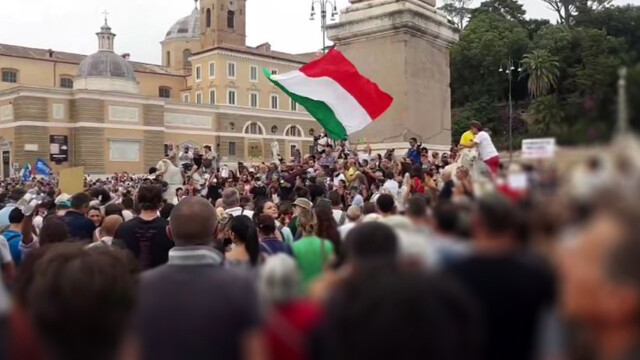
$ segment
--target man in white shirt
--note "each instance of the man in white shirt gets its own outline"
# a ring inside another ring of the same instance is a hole
[[[385,189],[393,196],[394,200],[398,200],[397,199],[399,191],[399,187],[398,182],[394,179],[394,175],[393,171],[389,170],[388,169],[385,173],[385,177],[386,181],[383,186],[383,189]]]
[[[500,166],[500,161],[499,154],[494,145],[489,134],[485,131],[480,123],[473,120],[470,125],[471,129],[475,136],[474,143],[478,150],[480,158],[489,168],[493,174],[497,174]]]
[[[347,210],[346,215],[348,222],[338,228],[338,230],[341,236],[342,241],[345,241],[347,234],[357,225],[361,222],[362,218],[362,212],[360,207],[351,205]]]
[[[250,210],[246,210],[240,207],[239,196],[238,191],[234,188],[229,188],[224,190],[222,194],[222,201],[225,212],[227,214],[235,216],[245,215],[252,219],[253,219],[254,212]]]

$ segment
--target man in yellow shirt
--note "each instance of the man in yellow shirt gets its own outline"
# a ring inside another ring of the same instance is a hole
[[[460,141],[460,145],[465,148],[470,148],[474,147],[474,141],[475,137],[474,133],[470,130],[469,130],[462,134]]]

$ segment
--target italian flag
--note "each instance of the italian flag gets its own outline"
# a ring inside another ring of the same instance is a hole
[[[267,69],[263,70],[268,79],[296,102],[304,107],[324,128],[330,138],[337,140],[346,140],[349,135],[362,129],[379,117],[388,109],[393,101],[391,96],[379,89],[377,85],[359,73],[357,69],[340,51],[332,49],[323,57],[302,67],[298,70],[279,75],[272,75]]]

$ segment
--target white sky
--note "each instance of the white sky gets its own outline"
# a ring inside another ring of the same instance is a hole
[[[163,39],[166,32],[176,20],[189,14],[194,6],[193,0],[1,0],[3,11],[0,11],[0,43],[88,54],[97,51],[97,40],[94,34],[102,24],[102,10],[107,9],[109,13],[109,22],[113,30],[117,35],[115,47],[118,53],[130,52],[133,60],[159,64],[161,53],[159,42]],[[321,47],[320,23],[318,19],[314,22],[309,21],[310,6],[311,0],[248,0],[247,20],[248,44],[253,46],[269,40],[275,50],[297,53],[313,51]],[[525,4],[529,17],[546,17],[555,19],[553,13],[547,10],[541,0],[519,0]],[[342,8],[348,6],[348,0],[337,0],[338,7]],[[640,5],[640,0],[615,0],[619,3],[629,2]],[[438,0],[439,4],[444,0]]]

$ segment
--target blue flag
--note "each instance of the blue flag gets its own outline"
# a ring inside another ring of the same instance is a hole
[[[47,163],[47,162],[40,158],[37,158],[37,160],[35,164],[35,169],[36,173],[42,175],[46,177],[50,176],[52,170],[50,166]]]
[[[26,164],[21,173],[21,176],[22,182],[26,183],[30,181],[31,179],[31,166],[30,164]]]

